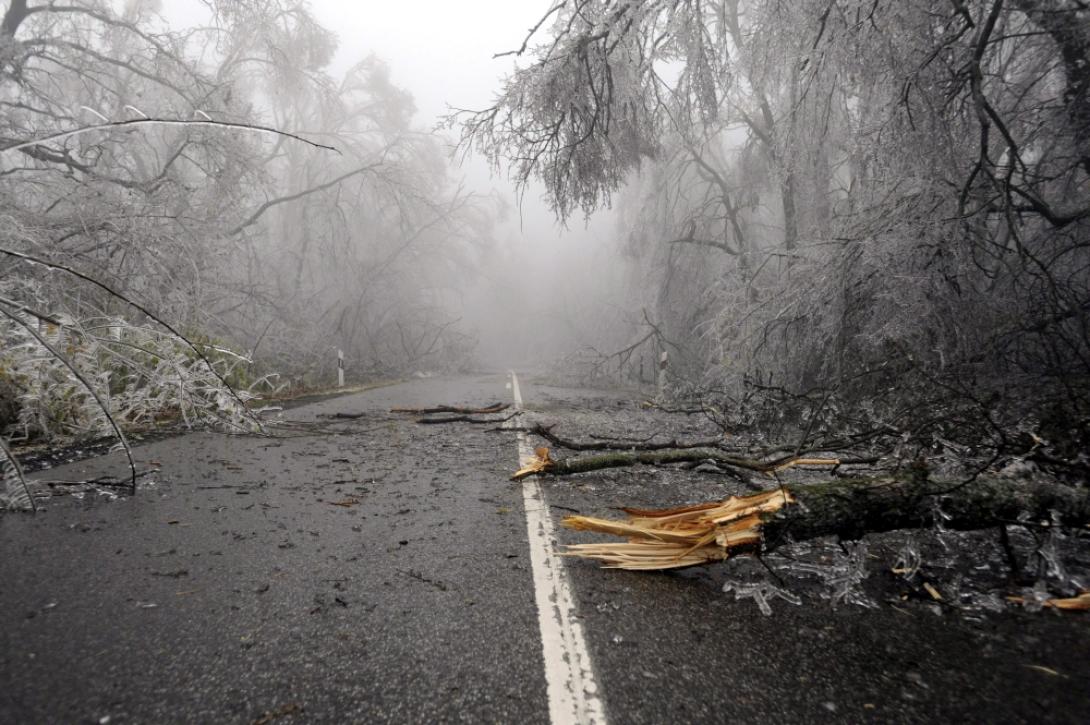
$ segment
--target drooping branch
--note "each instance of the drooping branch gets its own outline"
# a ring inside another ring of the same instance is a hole
[[[287,203],[332,188],[353,177],[375,169],[382,165],[382,161],[363,166],[341,175],[327,182],[311,187],[299,192],[269,200],[260,205],[251,215],[228,232],[227,236],[235,236],[258,221],[269,209],[281,204]]]
[[[534,26],[529,29],[519,49],[496,53],[493,55],[493,59],[512,55],[521,56],[526,50],[531,40],[546,21],[550,17],[562,9],[566,3],[558,2],[542,16]]]
[[[121,443],[127,458],[131,474],[131,491],[134,495],[137,490],[137,472],[131,448],[120,426],[111,413],[107,404],[102,398],[91,383],[65,355],[51,344],[30,324],[14,313],[0,306],[0,313],[22,327],[56,359],[60,361],[89,393],[103,413]]]
[[[0,253],[28,262],[42,265],[48,268],[62,271],[101,289],[106,293],[132,307],[161,326],[191,350],[204,364],[211,373],[229,393],[254,424],[260,429],[261,423],[256,416],[249,412],[244,401],[203,352],[169,323],[139,303],[95,278],[62,264],[49,261],[37,256],[5,248],[0,248]]]
[[[341,153],[336,147],[318,143],[292,133],[263,125],[195,119],[189,120],[158,118],[140,118],[93,125],[47,135],[37,139],[12,144],[0,149],[0,154],[26,149],[31,147],[80,135],[98,130],[145,126],[194,126],[215,127],[271,134],[289,138],[320,149]]]
[[[690,244],[718,249],[732,256],[738,256],[739,252],[727,243],[713,240],[691,238],[689,237],[684,237],[676,239],[668,240],[667,244]]]
[[[27,0],[11,0],[7,11],[6,11],[0,24],[0,36],[10,40],[14,37],[16,31],[30,13],[30,11],[27,6]]]
[[[1090,35],[1085,18],[1088,5],[1084,2],[1070,2],[1049,4],[1028,0],[1015,0],[1015,5],[1035,24],[1042,28],[1055,42],[1060,52],[1066,78],[1063,101],[1073,125],[1073,134],[1079,143],[1078,153],[1085,172],[1090,176],[1090,140],[1086,137],[1090,127]]]
[[[0,451],[3,455],[7,465],[11,467],[10,473],[1,480],[7,490],[2,492],[10,499],[9,507],[18,502],[21,498],[25,500],[32,512],[37,512],[37,506],[28,484],[21,466],[13,454],[4,438],[0,435]],[[19,489],[13,491],[12,479],[18,483]]]
[[[476,148],[496,167],[510,162],[512,175],[522,189],[535,177],[541,180],[555,213],[565,221],[576,208],[588,213],[606,204],[624,182],[627,174],[659,151],[663,111],[656,86],[661,80],[654,67],[677,32],[678,4],[670,2],[612,3],[607,0],[561,0],[544,17],[557,14],[549,42],[532,48],[531,61],[511,74],[492,106],[480,111],[456,111],[447,122],[463,127],[460,148],[465,152]],[[694,14],[688,29],[701,35],[701,42],[692,43],[682,60],[686,67],[677,83],[679,93],[691,94],[705,116],[714,119],[724,90],[717,86],[728,78],[718,44],[704,36],[715,22],[715,12],[696,3],[686,8]],[[701,93],[689,87],[697,76]],[[531,28],[531,37],[542,25]]]

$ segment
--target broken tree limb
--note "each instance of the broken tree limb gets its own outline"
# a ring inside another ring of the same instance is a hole
[[[519,414],[516,412],[502,418],[474,418],[468,415],[459,415],[436,418],[421,418],[416,421],[419,424],[444,424],[460,422],[464,422],[472,424],[491,424],[502,423],[510,420]]]
[[[724,441],[719,438],[702,440],[654,442],[649,439],[640,441],[611,439],[606,437],[591,434],[592,441],[577,441],[565,438],[553,432],[554,426],[539,425],[499,428],[495,429],[530,433],[543,438],[558,447],[576,451],[616,451],[639,452],[714,448],[722,458],[714,461],[733,468],[767,474],[771,474],[800,465],[833,466],[834,472],[840,465],[874,465],[882,459],[878,456],[856,457],[819,457],[815,454],[830,454],[850,447],[850,443],[843,441],[831,441],[830,445],[807,449],[798,449],[794,447],[780,447],[762,450],[753,458],[731,456],[723,447]],[[663,462],[687,462],[696,465],[715,457],[703,456],[698,458]],[[612,459],[612,465],[632,465],[636,463],[659,463],[656,461],[636,461],[632,464],[620,463]]]
[[[577,441],[565,438],[553,432],[554,426],[548,426],[537,424],[532,426],[515,428],[515,430],[533,434],[545,439],[555,446],[576,451],[611,450],[624,451],[652,451],[676,449],[708,448],[716,446],[722,442],[721,438],[690,441],[679,441],[675,439],[667,442],[637,441],[622,441],[600,438],[593,441]]]
[[[415,408],[399,407],[391,408],[389,412],[398,413],[407,413],[421,415],[436,414],[445,413],[467,415],[482,414],[491,414],[498,413],[507,409],[511,405],[498,402],[488,406],[477,408],[473,408],[449,406],[443,405],[430,408]]]
[[[598,455],[554,460],[532,473],[555,475],[582,473],[610,468],[638,465],[659,465],[679,463],[712,461],[718,465],[761,473],[771,474],[782,469],[801,465],[836,466],[855,463],[854,459],[800,457],[796,456],[786,456],[766,461],[730,456],[718,450],[709,448],[692,448],[626,452],[618,451]],[[524,477],[516,474],[514,480]]]
[[[668,569],[720,561],[737,554],[771,550],[785,543],[832,535],[852,540],[868,533],[933,526],[940,510],[945,527],[966,530],[983,529],[1024,519],[1050,521],[1054,511],[1063,525],[1081,527],[1090,523],[1090,490],[1044,481],[1027,481],[994,476],[980,478],[968,484],[930,480],[919,475],[842,479],[814,485],[784,488],[707,504],[660,510],[626,509],[627,522],[576,516],[565,517],[563,524],[570,528],[627,537],[627,543],[578,544],[565,547],[566,555],[599,560],[609,567],[645,570]]]

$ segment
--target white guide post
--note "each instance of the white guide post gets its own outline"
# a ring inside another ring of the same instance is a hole
[[[344,368],[344,355],[343,350],[337,348],[337,356],[338,358],[337,365],[338,387],[344,387],[345,383]]]
[[[666,379],[666,374],[668,363],[668,351],[664,350],[660,353],[657,383],[657,394],[660,399],[663,396]]]

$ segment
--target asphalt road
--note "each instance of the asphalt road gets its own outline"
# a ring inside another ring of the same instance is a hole
[[[199,433],[137,447],[138,461],[162,469],[134,498],[57,498],[38,516],[0,515],[0,722],[548,722],[549,711],[522,489],[507,480],[517,461],[515,434],[471,425],[419,426],[390,407],[510,401],[505,374],[463,378],[419,380],[287,410],[283,417],[323,425],[273,439]],[[964,616],[923,606],[831,607],[826,603],[775,606],[771,617],[721,591],[729,565],[664,575],[606,571],[583,561],[565,565],[608,719],[614,722],[925,722],[1085,722],[1090,712],[1090,638],[1085,618],[1010,613]],[[541,483],[554,520],[571,510],[604,515],[615,505],[666,505],[730,493],[727,483],[706,477],[698,483],[636,470]],[[530,417],[576,421],[590,409],[603,421],[635,415],[635,403],[620,394],[565,389],[523,380],[522,391]],[[74,481],[123,468],[116,456],[58,467],[40,475]],[[335,412],[365,413],[353,421],[318,417]],[[563,531],[561,541],[582,540]]]

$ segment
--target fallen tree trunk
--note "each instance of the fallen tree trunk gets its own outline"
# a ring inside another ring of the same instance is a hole
[[[936,525],[935,517],[941,512],[947,529],[975,530],[1024,521],[1050,521],[1052,511],[1058,512],[1062,524],[1079,528],[1090,523],[1090,490],[1047,481],[1036,481],[998,476],[981,477],[969,483],[932,480],[920,475],[903,475],[889,477],[844,479],[791,489],[798,503],[764,521],[765,542],[780,542],[788,536],[799,540],[831,535],[853,540],[864,534],[910,528],[927,528]]]
[[[983,529],[1026,521],[1050,521],[1054,511],[1063,525],[1081,527],[1090,524],[1090,490],[1044,481],[1029,481],[995,476],[979,478],[969,483],[929,480],[925,475],[910,475],[843,479],[813,485],[784,488],[708,504],[661,510],[626,509],[627,522],[576,516],[565,517],[564,524],[573,529],[625,536],[627,543],[581,544],[566,547],[566,555],[600,560],[610,567],[647,570],[676,568],[724,560],[736,554],[769,551],[784,543],[828,536],[856,539],[867,533],[933,526],[941,509],[944,527],[964,530]]]

